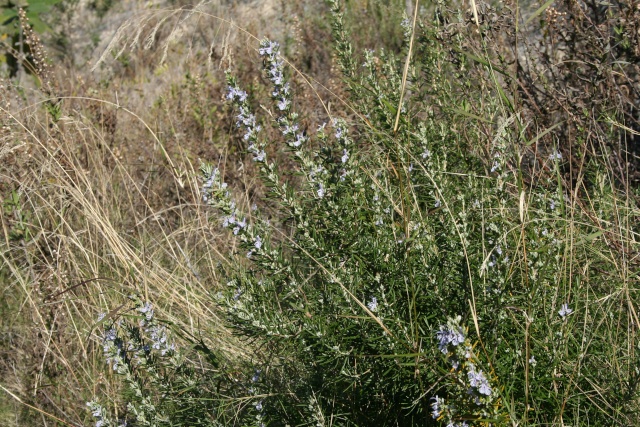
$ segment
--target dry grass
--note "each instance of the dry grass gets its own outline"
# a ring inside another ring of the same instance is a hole
[[[50,425],[57,417],[74,426],[88,423],[85,402],[97,395],[117,397],[117,381],[106,369],[95,330],[97,314],[119,308],[129,294],[138,293],[153,302],[160,317],[170,322],[176,334],[202,339],[207,345],[231,358],[247,358],[246,350],[224,327],[220,315],[213,307],[211,296],[218,287],[217,266],[234,247],[220,232],[201,205],[197,170],[201,159],[218,159],[229,166],[229,177],[249,191],[253,185],[237,167],[242,163],[235,147],[228,145],[230,121],[222,107],[222,63],[231,61],[256,78],[259,64],[238,63],[237,52],[246,50],[244,33],[229,30],[218,22],[212,27],[210,16],[221,10],[221,5],[199,4],[199,15],[182,11],[154,11],[134,20],[143,47],[132,45],[132,28],[123,26],[114,39],[125,37],[127,60],[114,60],[98,73],[52,66],[53,84],[62,116],[53,121],[46,96],[36,89],[24,91],[8,83],[3,87],[2,128],[0,186],[3,196],[0,283],[2,287],[0,381],[0,425]],[[244,22],[253,31],[265,24],[266,14]],[[226,14],[241,18],[246,5]],[[275,15],[275,1],[261,5]],[[194,50],[211,52],[208,60]],[[185,36],[191,45],[184,47],[185,31],[196,29]],[[154,46],[153,36],[162,41]]]

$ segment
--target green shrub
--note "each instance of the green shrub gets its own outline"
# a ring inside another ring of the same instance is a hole
[[[403,22],[405,37],[400,57],[389,51],[354,53],[337,4],[333,2],[332,15],[337,57],[352,97],[342,118],[327,111],[318,128],[303,124],[277,42],[262,40],[259,50],[273,102],[255,98],[229,73],[227,98],[234,107],[238,137],[255,163],[254,171],[264,186],[265,198],[258,200],[246,198],[226,184],[220,168],[203,164],[203,200],[215,210],[217,224],[229,230],[231,262],[219,265],[227,288],[214,296],[234,331],[253,349],[253,360],[239,364],[225,393],[216,392],[211,398],[229,403],[207,421],[213,426],[224,417],[226,425],[450,425],[633,425],[638,421],[637,288],[637,207],[631,197],[616,191],[614,175],[593,158],[582,169],[583,187],[568,184],[562,170],[572,160],[548,144],[530,168],[522,166],[525,152],[552,128],[530,135],[513,106],[510,82],[496,78],[489,59],[463,55],[466,39],[449,33],[451,23],[463,23],[463,17],[440,6],[432,23]],[[201,415],[196,397],[184,406]],[[183,403],[181,395],[171,388],[167,399]],[[105,418],[99,407],[93,406],[98,421]]]

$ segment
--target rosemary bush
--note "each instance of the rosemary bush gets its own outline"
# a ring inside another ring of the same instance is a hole
[[[587,195],[565,180],[562,170],[567,160],[556,145],[537,158],[533,168],[522,169],[525,150],[539,140],[538,134],[528,138],[519,117],[508,104],[510,86],[470,57],[450,55],[464,50],[464,39],[447,36],[446,23],[464,19],[440,6],[432,22],[403,21],[404,43],[401,51],[353,52],[338,3],[331,3],[336,55],[351,96],[345,116],[327,113],[319,127],[309,128],[297,108],[290,72],[276,42],[264,39],[258,48],[272,103],[257,98],[229,73],[226,98],[234,111],[238,137],[254,164],[266,197],[249,201],[224,182],[223,171],[212,164],[202,165],[202,197],[235,244],[230,263],[219,264],[227,287],[213,296],[233,329],[253,350],[253,357],[217,381],[227,381],[226,392],[212,391],[211,399],[228,402],[214,411],[200,404],[203,392],[187,399],[179,387],[158,389],[164,401],[177,405],[159,414],[129,374],[130,356],[118,356],[118,340],[109,340],[105,350],[124,378],[136,397],[129,409],[141,425],[214,425],[224,419],[225,425],[347,425],[630,425],[637,422],[639,366],[637,332],[637,256],[637,207],[632,196],[619,193],[611,173],[593,159],[584,166]],[[169,369],[155,370],[163,355],[148,356],[141,343],[132,354],[141,354],[136,370],[146,370],[150,385],[185,377],[180,364],[169,357]],[[99,422],[106,416],[94,402],[90,406]],[[184,408],[195,418],[173,420]],[[482,104],[481,116],[470,112],[471,103]],[[198,385],[214,381],[195,374]],[[127,328],[128,340],[140,329]]]

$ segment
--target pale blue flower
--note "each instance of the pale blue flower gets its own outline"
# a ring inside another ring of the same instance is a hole
[[[559,315],[563,318],[564,318],[572,313],[574,311],[567,305],[569,304],[565,303],[563,304],[562,304],[561,308],[558,312]]]
[[[232,101],[236,100],[236,99],[241,102],[244,102],[247,98],[247,92],[243,91],[236,87],[229,86],[228,88],[228,92],[226,98]]]
[[[297,124],[294,123],[293,125],[286,125],[282,132],[284,136],[290,134],[292,135],[296,133],[299,128]]]
[[[117,333],[115,329],[113,328],[111,328],[105,332],[104,342],[105,341],[111,341],[111,342],[115,341],[117,337]]]
[[[468,373],[468,378],[471,386],[477,389],[479,393],[487,396],[491,396],[492,390],[488,381],[484,375],[482,371],[475,371],[473,365],[471,365],[471,369]]]
[[[298,147],[303,144],[306,140],[306,137],[302,134],[298,134],[296,135],[296,139],[293,143],[293,146]]]
[[[439,341],[438,346],[441,352],[445,354],[448,352],[448,348],[449,344],[456,346],[463,343],[466,339],[463,328],[458,326],[454,327],[447,325],[441,326],[439,331],[436,332],[436,336]]]
[[[549,157],[552,160],[559,160],[563,157],[561,153],[557,151],[555,151],[551,153]]]
[[[349,154],[347,150],[345,149],[344,148],[342,157],[341,159],[342,163],[346,163],[349,158]]]
[[[152,304],[148,302],[146,302],[143,306],[138,308],[137,310],[144,314],[145,314],[145,318],[149,321],[153,318],[154,312],[152,308]]]
[[[277,103],[279,110],[283,111],[287,109],[290,103],[289,99],[283,98]]]
[[[264,162],[266,155],[266,154],[264,150],[259,151],[261,152],[256,153],[255,158],[254,156],[254,161],[260,162]]]
[[[444,399],[437,396],[430,398],[434,401],[431,403],[432,413],[432,418],[436,419],[440,417],[444,408]]]
[[[260,45],[259,52],[261,56],[272,55],[278,54],[277,53],[279,48],[279,44],[276,42],[267,40],[263,40]]]
[[[378,304],[377,299],[376,297],[372,297],[371,301],[367,304],[368,309],[373,312],[377,311]]]
[[[273,77],[272,82],[276,85],[282,85],[282,84],[284,80],[284,76],[281,74],[283,73],[279,73]],[[283,110],[283,108],[280,109]]]

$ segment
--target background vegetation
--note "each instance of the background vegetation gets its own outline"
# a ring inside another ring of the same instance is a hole
[[[638,425],[640,363],[638,334],[639,204],[640,11],[637,2],[455,3],[358,0],[345,2],[203,2],[198,4],[66,1],[3,5],[3,74],[0,109],[1,284],[0,339],[0,425],[192,426],[201,425],[360,425]]]

